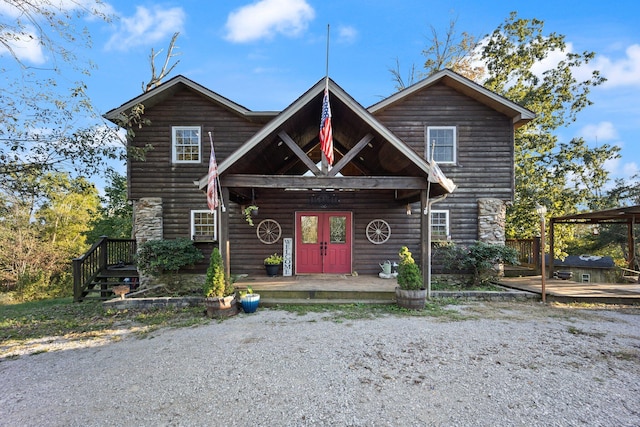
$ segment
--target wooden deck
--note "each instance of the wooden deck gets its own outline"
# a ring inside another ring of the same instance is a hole
[[[640,284],[636,283],[582,283],[569,280],[551,279],[547,279],[545,286],[547,297],[547,301],[570,302],[600,303],[621,304],[640,304]],[[541,276],[518,277],[506,277],[501,280],[502,285],[512,288],[540,294],[542,293]]]
[[[249,276],[238,279],[235,284],[240,290],[250,285],[255,292],[259,293],[265,302],[275,304],[286,301],[287,303],[307,301],[341,303],[393,303],[395,299],[395,288],[397,284],[395,279],[383,279],[373,275],[301,275],[288,277]],[[580,283],[567,280],[547,279],[546,284],[547,301],[622,304],[640,304],[640,284]],[[501,279],[501,285],[518,292],[541,295],[541,275],[525,277],[508,277]],[[445,292],[433,291],[433,297],[446,296]],[[474,297],[482,298],[474,292]]]

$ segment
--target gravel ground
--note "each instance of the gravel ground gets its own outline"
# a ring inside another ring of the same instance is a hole
[[[454,307],[465,319],[390,316],[351,321],[331,313],[298,315],[276,310],[260,309],[257,313],[190,328],[160,330],[145,338],[130,336],[91,347],[62,349],[0,361],[0,426],[288,426],[639,426],[640,418],[640,309],[582,309],[526,303],[476,303]]]

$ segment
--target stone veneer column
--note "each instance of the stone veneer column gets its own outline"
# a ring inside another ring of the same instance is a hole
[[[493,198],[482,198],[478,200],[478,240],[490,244],[496,244],[505,245],[506,204],[501,200]],[[494,266],[496,272],[500,277],[504,275],[504,264],[499,264]]]
[[[159,240],[163,238],[163,219],[162,198],[141,198],[133,205],[134,213],[133,234],[138,247],[149,240]],[[147,287],[152,280],[152,278],[143,274],[139,270],[140,287]]]
[[[478,231],[479,241],[491,244],[505,244],[506,205],[502,200],[491,198],[482,198],[478,200]]]

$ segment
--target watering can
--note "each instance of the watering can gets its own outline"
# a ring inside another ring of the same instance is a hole
[[[388,260],[381,264],[379,264],[384,274],[391,274],[391,269],[392,265],[390,261]]]

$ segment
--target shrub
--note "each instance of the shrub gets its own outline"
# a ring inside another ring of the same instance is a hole
[[[139,249],[136,255],[136,261],[138,269],[144,273],[156,276],[164,272],[170,272],[177,273],[181,268],[193,265],[203,258],[203,254],[193,243],[190,239],[181,238],[172,240],[150,240],[140,245]]]
[[[400,288],[406,290],[418,290],[424,287],[423,278],[418,265],[415,262],[411,253],[406,246],[403,246],[399,252],[400,262],[398,266],[398,270],[397,283]]]
[[[207,272],[205,282],[203,286],[203,290],[205,297],[212,298],[220,298],[234,294],[234,288],[230,281],[226,278],[225,274],[223,261],[219,250],[216,246],[211,253],[210,262]]]
[[[499,244],[492,244],[476,241],[472,245],[466,246],[451,243],[440,247],[438,251],[443,257],[444,264],[445,268],[461,271],[467,271],[473,273],[473,285],[479,285],[497,281],[498,277],[498,271],[495,267],[499,264],[504,263],[515,265],[518,264],[518,254],[515,249]]]

